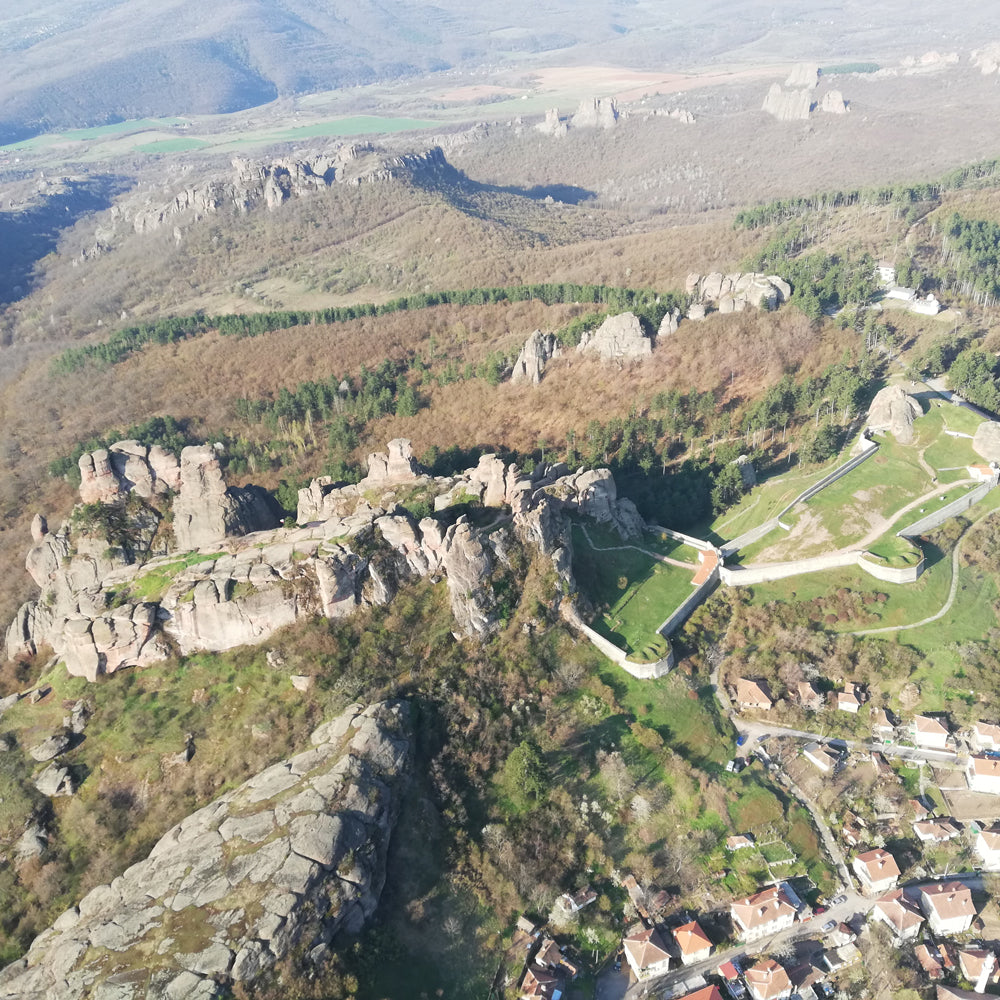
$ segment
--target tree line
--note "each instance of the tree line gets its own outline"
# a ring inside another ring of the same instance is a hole
[[[939,200],[942,193],[969,187],[992,186],[1000,169],[1000,157],[982,161],[949,171],[935,181],[875,186],[820,193],[803,197],[777,199],[762,205],[740,211],[734,221],[734,228],[752,230],[781,223],[812,212],[857,205],[874,206],[912,206]]]
[[[378,305],[370,303],[313,310],[291,310],[211,316],[199,312],[191,316],[166,318],[121,329],[104,342],[68,348],[53,360],[51,370],[54,375],[64,375],[83,369],[89,365],[109,366],[117,364],[148,345],[173,343],[200,336],[214,329],[227,336],[251,337],[304,325],[328,325],[399,312],[419,310],[442,305],[472,306],[535,300],[548,305],[571,303],[599,304],[612,311],[632,310],[649,324],[656,313],[661,317],[670,308],[684,305],[684,297],[678,293],[661,294],[651,289],[636,289],[603,285],[563,283],[542,283],[502,287],[461,289],[421,293],[400,297]]]

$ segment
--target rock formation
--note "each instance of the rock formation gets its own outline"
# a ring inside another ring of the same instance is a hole
[[[97,248],[108,249],[118,223],[128,224],[137,233],[152,232],[166,225],[175,226],[175,238],[181,235],[177,220],[197,221],[227,206],[244,212],[262,205],[273,211],[285,202],[337,184],[376,183],[391,179],[399,173],[432,173],[448,166],[440,147],[413,154],[389,154],[368,144],[342,144],[304,158],[278,158],[268,161],[256,161],[238,157],[232,160],[232,171],[227,177],[217,177],[201,184],[176,186],[173,192],[144,198],[128,197],[111,209],[111,226],[102,226],[96,235]]]
[[[175,538],[180,549],[191,550],[215,545],[227,537],[275,527],[279,521],[279,510],[270,495],[258,487],[226,488],[215,450],[210,445],[184,447],[180,460],[180,491],[173,505]]]
[[[543,134],[560,138],[565,136],[568,131],[568,125],[560,119],[558,108],[552,108],[547,110],[543,121],[535,125],[535,129]]]
[[[387,453],[378,452],[367,455],[368,473],[358,486],[363,489],[393,485],[413,481],[420,477],[421,469],[412,454],[411,442],[406,439],[399,438],[389,441]]]
[[[795,89],[787,91],[783,90],[780,84],[774,83],[769,90],[762,105],[762,110],[774,116],[780,121],[791,121],[808,119],[812,106],[812,89]]]
[[[597,353],[602,361],[641,359],[651,355],[653,343],[644,333],[639,319],[631,311],[622,314],[607,317],[597,330],[585,332],[577,348],[578,352]]]
[[[691,296],[692,302],[703,305],[714,305],[720,313],[741,312],[748,306],[772,310],[791,297],[791,286],[778,276],[750,272],[727,274],[714,272],[703,276],[696,273],[689,274],[686,283],[686,293]],[[704,314],[695,317],[689,310],[689,318],[704,318]]]
[[[872,402],[867,416],[866,425],[870,431],[877,433],[891,433],[900,444],[910,444],[913,439],[913,420],[921,415],[922,410],[918,401],[905,393],[901,385],[886,386],[877,393]]]
[[[992,421],[983,421],[977,428],[973,437],[972,446],[975,452],[989,462],[1000,462],[1000,422]]]
[[[559,342],[555,335],[551,333],[544,334],[539,330],[535,330],[528,338],[521,350],[515,363],[511,377],[512,382],[528,381],[536,385],[540,382],[548,361],[561,354]]]
[[[673,308],[664,314],[657,331],[657,341],[676,332],[678,328],[681,316],[679,309]]]
[[[582,99],[570,122],[574,128],[587,127],[598,127],[606,129],[613,128],[617,123],[619,116],[617,105],[613,98],[595,98],[590,100]]]
[[[358,933],[375,911],[385,878],[385,859],[410,758],[408,709],[403,703],[380,703],[365,709],[356,705],[312,733],[312,748],[273,766],[186,818],[162,837],[145,859],[108,884],[95,888],[34,940],[25,957],[0,972],[0,999],[16,1000],[75,1000],[90,996],[124,1000],[173,1000],[221,996],[233,982],[249,983],[289,954],[303,972],[323,962],[340,933]]]
[[[177,458],[159,446],[147,447],[134,440],[116,442],[107,450],[101,449],[81,456],[78,462],[81,476],[80,495],[82,503],[111,503],[131,491],[144,498],[178,491],[180,484],[180,466]]]
[[[982,48],[971,52],[970,57],[973,66],[977,67],[985,76],[1000,72],[1000,42],[990,42]]]
[[[785,86],[791,88],[814,88],[818,85],[820,74],[819,68],[816,64],[800,63],[794,67],[785,81]]]
[[[838,114],[845,114],[849,110],[847,102],[844,99],[842,93],[838,90],[830,90],[824,95],[820,104],[820,110],[827,113]]]
[[[421,577],[446,581],[458,632],[468,636],[486,635],[497,626],[497,601],[492,588],[493,571],[506,565],[511,532],[553,560],[564,596],[573,594],[567,533],[561,512],[570,509],[611,524],[627,537],[637,535],[644,527],[633,504],[617,497],[613,478],[606,469],[571,474],[563,465],[538,466],[530,477],[491,453],[461,475],[436,479],[419,473],[408,441],[399,438],[371,459],[369,477],[359,485],[336,485],[324,476],[299,492],[299,527],[256,529],[248,539],[231,532],[253,529],[249,516],[232,521],[231,490],[225,489],[212,448],[185,449],[180,466],[181,489],[174,500],[176,538],[187,547],[145,559],[106,552],[107,540],[86,534],[75,517],[53,533],[40,515],[32,523],[33,544],[25,562],[43,596],[22,606],[6,634],[8,657],[50,645],[71,674],[92,680],[127,666],[147,666],[170,655],[170,643],[184,655],[199,650],[220,651],[265,640],[277,630],[308,616],[343,617],[362,607],[390,602],[404,582]],[[415,522],[386,488],[377,507],[369,503],[372,489],[417,481],[432,496],[435,515]],[[510,510],[512,525],[480,530],[452,507],[463,504]],[[629,325],[648,346],[634,316]]]
[[[757,479],[755,467],[751,459],[746,455],[742,455],[729,464],[736,465],[740,472],[744,487],[749,489],[757,485]]]

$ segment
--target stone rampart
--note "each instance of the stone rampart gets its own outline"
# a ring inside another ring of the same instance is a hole
[[[668,637],[676,631],[690,615],[699,604],[703,602],[718,583],[720,578],[720,572],[717,566],[708,578],[694,590],[688,598],[677,608],[670,615],[657,630],[660,635]]]
[[[969,490],[962,496],[943,507],[939,510],[924,517],[897,532],[898,536],[909,538],[916,537],[939,526],[949,519],[963,512],[984,497],[997,485],[997,476]]]
[[[925,560],[922,555],[918,563],[912,566],[902,567],[894,567],[885,565],[877,560],[868,558],[866,553],[858,553],[857,564],[862,570],[881,581],[896,584],[905,584],[915,582],[922,573],[925,567]]]

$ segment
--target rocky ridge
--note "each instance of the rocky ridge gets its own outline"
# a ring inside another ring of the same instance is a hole
[[[384,881],[386,853],[399,810],[399,790],[410,764],[409,712],[404,703],[378,703],[366,709],[356,704],[312,733],[313,748],[272,766],[185,819],[159,839],[148,856],[108,884],[93,889],[36,938],[25,957],[0,972],[0,997],[15,1000],[75,1000],[86,997],[162,1000],[218,997],[232,981],[249,983],[290,953],[306,968],[322,962],[339,932],[357,933],[375,911]]]
[[[96,553],[105,540],[88,536],[70,521],[51,533],[41,517],[25,564],[42,591],[41,599],[23,604],[6,635],[8,657],[50,645],[71,674],[91,679],[127,666],[145,666],[167,657],[174,647],[184,654],[199,650],[220,651],[265,640],[278,629],[307,616],[343,617],[361,607],[387,603],[407,581],[423,578],[446,581],[458,633],[483,637],[498,627],[497,601],[491,584],[495,575],[507,572],[509,547],[514,538],[553,561],[564,597],[576,593],[570,569],[569,530],[563,511],[576,511],[615,526],[626,538],[640,534],[644,525],[631,501],[619,499],[609,470],[570,472],[562,465],[540,467],[529,476],[494,455],[484,455],[475,467],[452,477],[429,477],[414,463],[409,441],[397,438],[385,452],[369,456],[369,475],[358,485],[337,485],[321,477],[300,491],[296,527],[242,532],[247,525],[214,521],[211,536],[185,528],[176,538],[205,543],[194,549],[182,548],[145,560]],[[205,474],[205,448],[181,452],[181,489],[173,504],[188,512],[186,469],[196,467],[192,496],[220,501],[218,467]],[[413,489],[433,500],[434,515],[415,520],[404,507]],[[494,518],[483,512],[471,519],[472,508],[496,509]]]
[[[585,332],[576,348],[579,353],[596,353],[603,361],[643,359],[652,353],[653,343],[645,334],[638,318],[631,311],[614,316],[608,316],[597,330]]]
[[[244,213],[261,206],[273,211],[289,199],[305,197],[316,191],[339,184],[377,183],[391,179],[402,172],[433,171],[447,166],[443,151],[438,146],[419,153],[390,154],[368,144],[345,144],[305,156],[277,158],[269,161],[233,158],[231,174],[195,184],[168,184],[168,191],[143,195],[131,194],[111,208],[109,225],[104,225],[96,233],[96,250],[108,249],[120,224],[128,226],[137,233],[147,233],[182,221],[195,222],[226,207]]]

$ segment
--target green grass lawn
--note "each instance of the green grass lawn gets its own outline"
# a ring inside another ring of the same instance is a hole
[[[890,532],[868,547],[869,554],[883,561],[889,567],[907,567],[917,565],[923,557],[923,553],[920,547],[908,539],[898,536],[894,533]]]
[[[304,138],[336,136],[373,135],[432,128],[441,123],[434,120],[361,115],[343,118],[337,118],[313,123],[299,127],[276,130],[268,135],[269,141],[292,141]]]
[[[692,593],[691,574],[682,569],[665,564],[635,549],[616,551],[597,551],[590,546],[579,525],[573,525],[574,574],[581,591],[598,607],[598,616],[592,624],[595,629],[628,653],[640,652],[656,637],[656,631],[673,610]],[[603,544],[592,533],[595,544]]]

